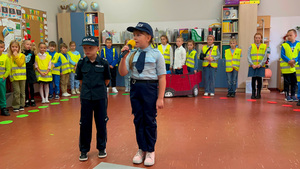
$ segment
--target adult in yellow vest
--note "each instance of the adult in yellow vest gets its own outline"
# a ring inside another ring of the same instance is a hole
[[[6,79],[9,75],[11,70],[11,67],[10,60],[6,54],[3,54],[4,48],[5,50],[5,45],[3,41],[1,39],[0,42],[0,101],[1,115],[6,116],[10,116],[9,110],[6,107]]]
[[[101,54],[101,58],[105,58],[108,62],[110,66],[111,79],[111,83],[112,91],[113,93],[117,93],[119,91],[116,88],[116,80],[117,74],[118,58],[118,54],[115,48],[113,47],[112,46],[112,40],[109,38],[108,37],[105,41],[105,45],[107,45],[102,49]],[[109,84],[107,87],[107,91],[109,91]]]
[[[52,58],[47,52],[46,54],[47,47],[45,43],[41,42],[38,46],[39,50],[39,53],[36,55],[35,62],[36,60],[35,64],[37,80],[39,82],[40,86],[40,94],[42,99],[42,103],[49,103],[48,97],[49,93],[49,83],[52,82],[51,64],[51,60]]]
[[[163,35],[159,38],[161,39],[161,43],[162,44],[158,45],[158,49],[164,57],[165,61],[166,69],[166,71],[169,71],[170,69],[170,58],[173,58],[173,50],[171,46],[172,45],[167,44],[169,43],[168,38],[166,35]]]
[[[59,99],[60,89],[60,81],[61,67],[62,63],[61,58],[59,53],[55,51],[56,49],[56,44],[54,41],[50,41],[52,42],[49,42],[49,50],[47,53],[52,57],[51,61],[52,65],[52,71],[51,69],[52,77],[52,82],[50,82],[49,87],[49,97],[48,97],[50,100],[53,99],[55,92],[55,99]]]
[[[79,80],[76,80],[75,77],[75,68],[74,70],[75,66],[71,64],[70,65],[71,69],[70,78],[71,94],[80,94],[79,86],[80,84]],[[71,60],[77,64],[79,60],[81,57],[80,53],[77,51],[76,50],[76,43],[73,41],[72,40],[69,44],[70,51],[67,52],[67,53],[70,57]]]
[[[220,53],[218,48],[219,47],[214,45],[214,37],[213,35],[209,35],[207,38],[207,45],[204,45],[201,51],[200,56],[202,52],[204,55],[207,51],[206,57],[204,57],[203,64],[202,62],[204,77],[203,75],[204,83],[204,87],[205,91],[204,95],[206,96],[210,93],[211,96],[214,96],[215,90],[215,83],[216,75],[218,64],[218,60],[220,57]]]
[[[238,70],[239,72],[241,54],[242,50],[238,48],[236,48],[237,44],[237,40],[234,38],[230,40],[230,49],[226,49],[225,51],[226,67],[226,71],[228,82],[228,92],[227,97],[235,97],[235,95],[237,84]]]
[[[198,69],[198,64],[197,51],[195,49],[195,42],[192,40],[190,40],[187,42],[188,50],[186,54],[186,61],[187,69],[189,73],[196,73]]]
[[[21,53],[20,44],[15,40],[10,43],[8,52],[8,56],[11,60],[11,66],[10,81],[12,82],[13,92],[13,100],[12,105],[14,113],[15,112],[23,111],[24,110],[25,102],[25,93],[26,73],[26,68],[25,55]]]
[[[296,85],[297,81],[300,82],[300,78],[299,79],[298,75],[300,76],[300,73],[298,65],[295,67],[296,60],[298,60],[298,57],[300,49],[300,45],[299,41],[296,41],[297,34],[296,30],[292,29],[287,32],[287,42],[282,44],[281,51],[280,65],[282,74],[283,74],[284,80],[284,84],[285,100],[290,102],[291,101],[298,101],[296,97],[295,96]],[[291,92],[289,89],[291,86]],[[299,90],[298,88],[298,93],[300,93]],[[296,70],[297,67],[297,72]],[[298,85],[299,87],[299,82]],[[299,94],[298,97],[299,99]]]
[[[251,45],[248,50],[248,62],[249,64],[248,77],[252,77],[252,92],[251,99],[259,99],[261,98],[262,78],[263,77],[265,76],[265,63],[267,59],[267,46],[266,44],[262,44],[262,39],[263,37],[261,33],[256,33],[254,36],[254,43],[252,44]],[[257,89],[256,86],[256,82],[257,84]]]

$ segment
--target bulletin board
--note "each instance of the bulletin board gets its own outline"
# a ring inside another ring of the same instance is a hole
[[[44,43],[48,44],[48,32],[47,19],[47,15],[45,11],[38,10],[30,8],[24,7],[22,7],[23,18],[25,22],[22,23],[22,28],[26,28],[23,30],[24,38],[27,39],[34,40],[35,44],[37,45],[41,42],[46,42]]]

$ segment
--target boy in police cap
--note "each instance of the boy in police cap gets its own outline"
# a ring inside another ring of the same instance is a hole
[[[100,57],[97,53],[99,50],[99,40],[95,37],[89,36],[84,38],[83,38],[81,46],[82,46],[86,57],[79,60],[76,71],[76,79],[81,80],[82,86],[80,97],[81,101],[81,107],[80,130],[80,138],[79,145],[81,153],[79,160],[82,161],[86,161],[88,158],[87,154],[90,150],[90,146],[92,133],[92,127],[93,111],[94,113],[94,119],[96,124],[97,134],[97,148],[99,151],[98,157],[103,158],[107,156],[106,149],[107,133],[106,124],[108,120],[107,113],[107,93],[106,86],[108,85],[111,78],[109,69],[109,65],[106,59]]]

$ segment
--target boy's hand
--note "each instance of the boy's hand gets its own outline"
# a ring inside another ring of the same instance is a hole
[[[256,69],[256,65],[252,65],[252,68],[255,69]]]
[[[114,68],[112,65],[108,66],[112,69]]]
[[[163,98],[158,98],[156,104],[156,109],[163,109],[164,107],[164,102]]]
[[[195,75],[197,72],[197,70],[194,70]]]

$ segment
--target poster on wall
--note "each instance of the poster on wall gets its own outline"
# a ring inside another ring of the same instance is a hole
[[[22,13],[21,6],[16,6],[16,18],[18,19],[22,19]]]
[[[8,7],[7,3],[2,2],[1,5],[2,13],[2,17],[8,17]]]
[[[15,5],[10,4],[8,5],[9,7],[9,18],[15,19],[16,17],[16,12]]]

